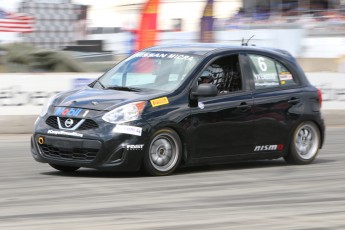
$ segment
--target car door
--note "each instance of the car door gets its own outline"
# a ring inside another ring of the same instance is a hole
[[[303,112],[302,94],[296,76],[294,76],[293,71],[289,70],[285,65],[276,58],[266,56],[262,54],[248,54],[248,57],[252,72],[253,84],[253,100],[254,98],[253,112],[255,117],[254,126],[255,146],[252,150],[252,152],[262,152],[281,151],[287,148],[290,140],[291,128],[301,116]]]
[[[225,157],[248,153],[253,147],[254,136],[253,133],[253,118],[252,109],[253,101],[251,92],[247,90],[247,84],[244,75],[245,71],[241,71],[242,56],[238,54],[234,54],[218,58],[209,64],[202,72],[199,76],[203,75],[205,71],[211,72],[213,78],[211,83],[216,85],[219,91],[218,96],[199,98],[197,107],[191,107],[191,131],[189,133],[193,140],[194,148],[196,151],[195,157],[200,158]]]

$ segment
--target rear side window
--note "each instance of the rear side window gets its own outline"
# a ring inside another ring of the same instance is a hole
[[[282,64],[270,58],[264,56],[256,55],[248,55],[251,61],[251,65],[254,77],[255,89],[261,89],[277,87],[282,86],[282,87],[296,84],[292,75]]]
[[[281,86],[286,86],[295,85],[296,83],[291,73],[281,64],[276,62],[276,65],[280,82]]]

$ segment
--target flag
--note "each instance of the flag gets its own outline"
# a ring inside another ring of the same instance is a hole
[[[0,10],[0,32],[14,32],[25,33],[29,33],[34,31],[34,23],[35,21],[33,17],[26,14],[20,13],[13,13],[7,12],[1,9]]]
[[[212,42],[214,41],[213,36],[213,22],[214,24],[213,10],[214,0],[207,0],[206,6],[205,6],[202,18],[201,17],[200,30],[200,42]]]
[[[156,45],[157,26],[157,21],[158,7],[160,0],[148,0],[144,6],[141,19],[140,26],[137,33],[137,43],[138,41],[137,49],[139,50],[152,46]]]

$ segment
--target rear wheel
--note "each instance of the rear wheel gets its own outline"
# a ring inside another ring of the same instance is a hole
[[[80,167],[67,166],[52,164],[48,164],[55,169],[56,169],[62,172],[73,172],[79,169]]]
[[[144,165],[145,170],[151,175],[156,176],[160,176],[167,175],[173,172],[178,166],[181,159],[182,150],[182,146],[181,141],[177,133],[171,129],[165,128],[167,129],[162,129],[153,134],[150,140],[148,147],[145,152]]]
[[[290,146],[290,150],[287,156],[283,157],[288,163],[297,164],[308,164],[312,162],[316,157],[318,153],[320,144],[320,132],[317,126],[312,122],[302,122],[296,129],[293,136]]]

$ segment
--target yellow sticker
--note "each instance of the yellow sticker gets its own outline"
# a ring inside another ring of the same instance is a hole
[[[152,107],[155,107],[167,104],[169,104],[169,101],[167,97],[162,97],[160,98],[155,99],[151,100],[150,100]]]
[[[287,83],[285,81],[281,81],[282,86],[283,85]]]

